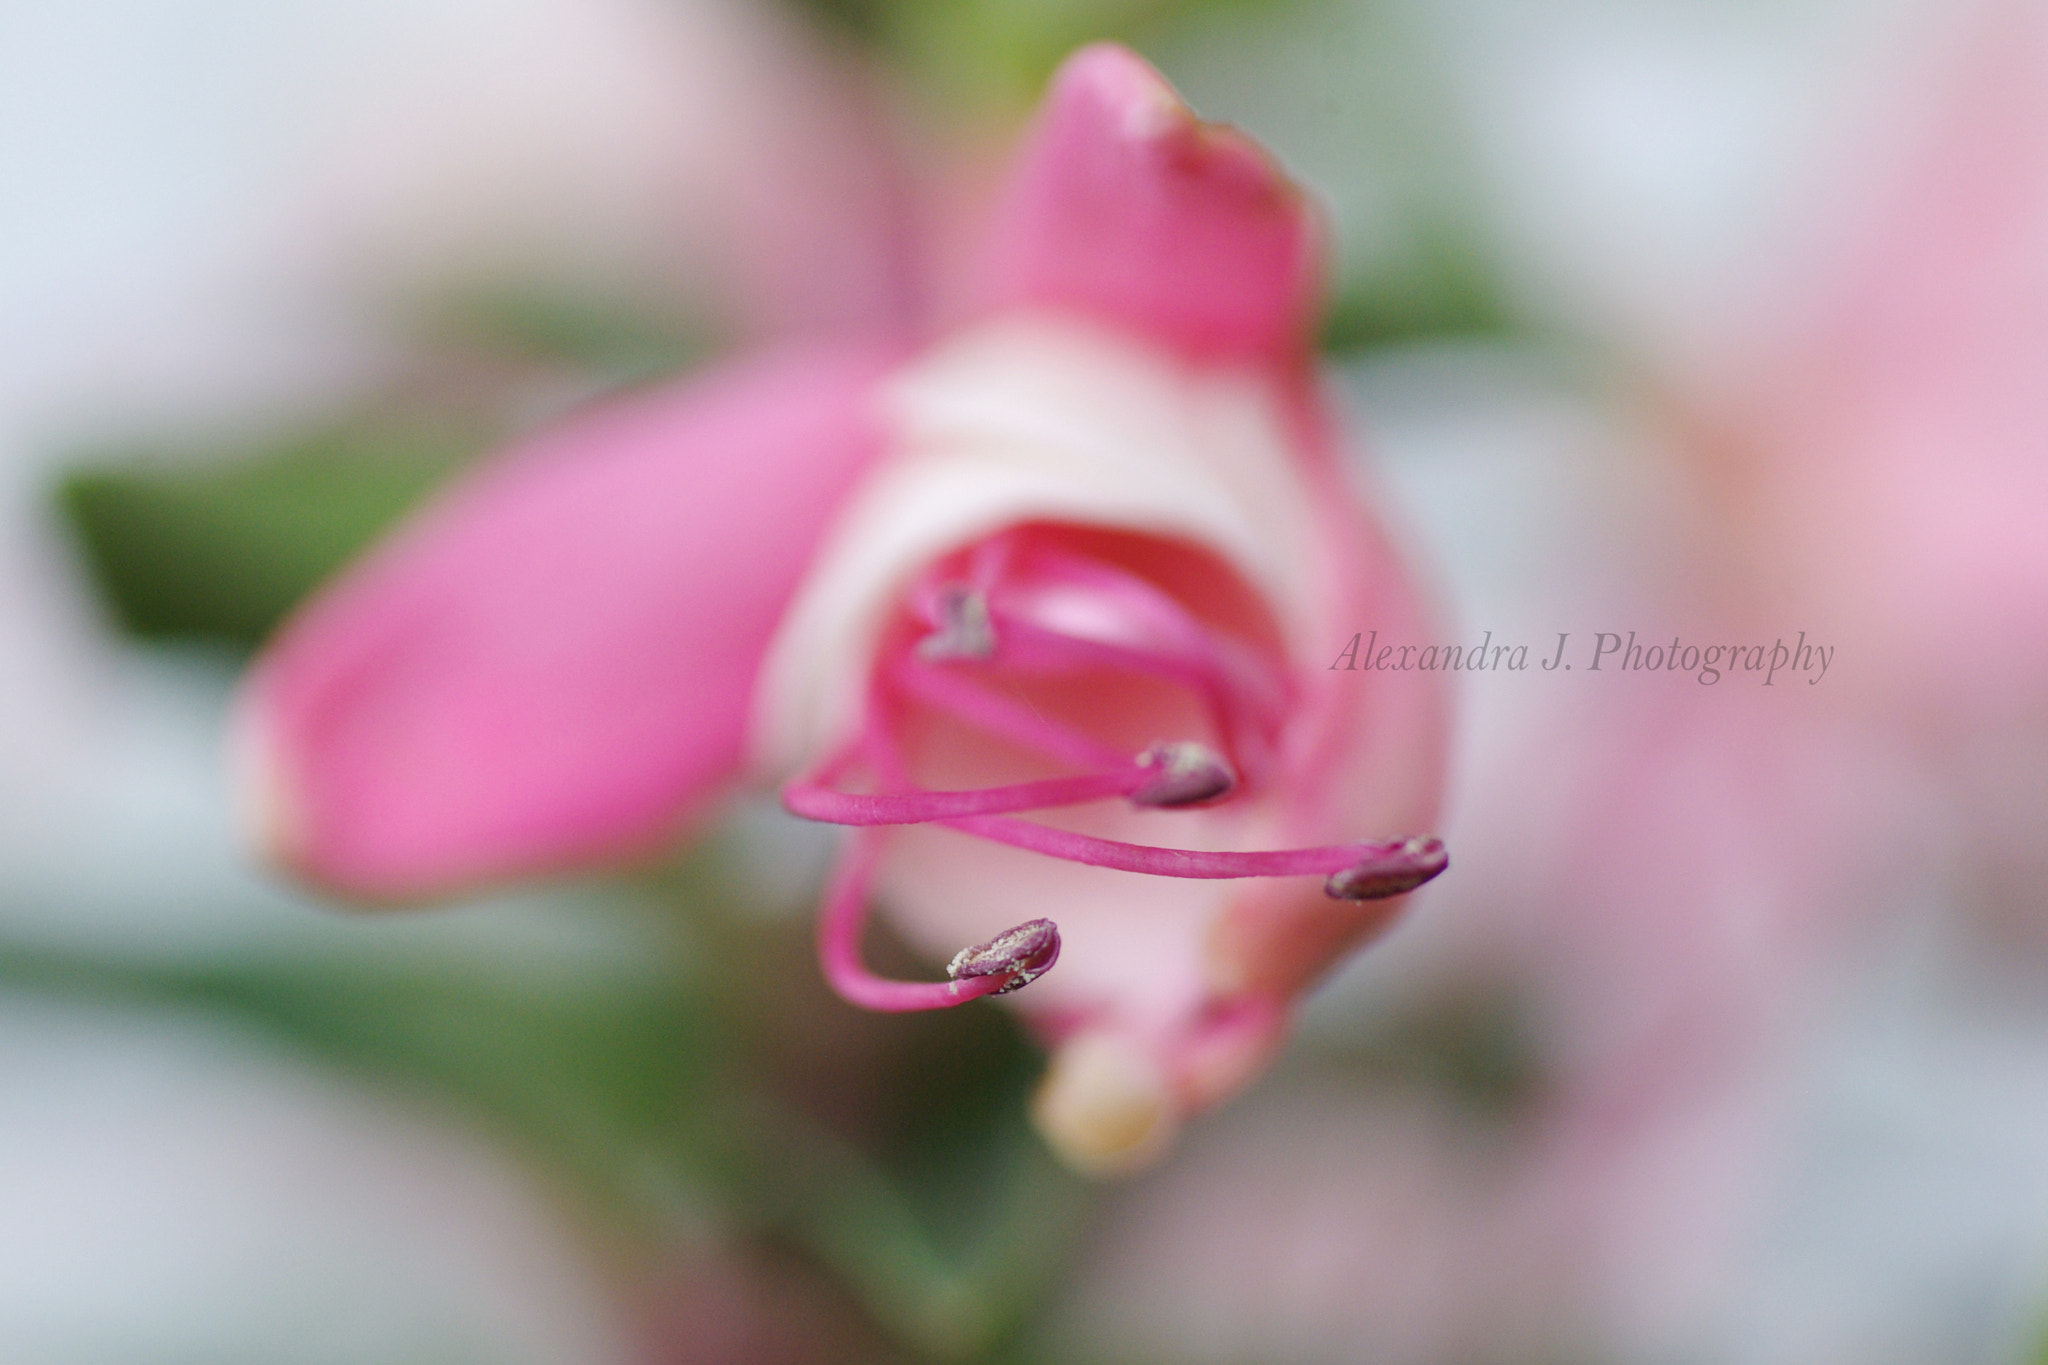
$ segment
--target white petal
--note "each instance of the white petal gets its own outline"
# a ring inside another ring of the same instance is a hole
[[[839,519],[768,654],[755,698],[753,752],[764,772],[787,771],[852,729],[879,633],[908,581],[922,566],[1013,524],[1050,520],[1181,538],[1217,553],[1268,599],[1293,651],[1309,653],[1320,595],[1301,528],[1314,523],[1277,394],[1269,382],[1248,373],[1191,369],[1149,346],[1073,321],[1043,316],[1008,315],[957,335],[904,369],[882,396],[889,452]]]

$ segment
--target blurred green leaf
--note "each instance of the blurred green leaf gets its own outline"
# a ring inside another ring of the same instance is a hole
[[[1516,327],[1499,280],[1476,243],[1455,228],[1444,226],[1418,232],[1405,250],[1390,253],[1390,258],[1350,277],[1321,325],[1320,345],[1327,351],[1343,352],[1438,337],[1479,337],[1506,334]]]
[[[1252,10],[1189,11],[1158,30],[1146,50],[1202,116],[1239,125],[1268,149],[1320,205],[1329,232],[1337,298],[1323,328],[1322,344],[1339,351],[1440,336],[1500,333],[1518,325],[1491,225],[1484,165],[1475,148],[1465,58],[1439,13],[1424,5],[1367,0],[1292,0],[1284,5]]]
[[[139,636],[256,644],[311,589],[363,549],[431,489],[506,434],[500,413],[520,410],[536,390],[555,402],[565,381],[582,390],[601,390],[688,365],[703,353],[704,340],[671,309],[617,300],[601,291],[519,282],[463,287],[421,306],[412,324],[427,346],[399,390],[356,411],[223,449],[176,443],[83,451],[59,489],[59,500],[96,583],[121,626]]]
[[[1525,1004],[1506,994],[1454,995],[1344,1037],[1325,1037],[1300,1053],[1305,1065],[1332,1064],[1356,1081],[1418,1087],[1459,1105],[1474,1116],[1510,1120],[1525,1112],[1543,1090],[1546,1079],[1530,1034]]]
[[[84,459],[59,487],[60,504],[76,534],[95,582],[123,627],[140,636],[198,638],[250,645],[262,639],[302,596],[366,545],[412,504],[483,447],[491,435],[481,424],[450,419],[403,420],[394,415],[345,420],[207,461],[183,451],[103,451]]]
[[[1085,1223],[1092,1193],[1057,1166],[1024,1124],[1006,1124],[998,1140],[964,1155],[978,1177],[971,1183],[940,1194],[919,1172],[888,1169],[845,1140],[783,1110],[758,1114],[759,1143],[752,1153],[764,1178],[754,1209],[841,1277],[891,1335],[938,1360],[980,1359],[1010,1341],[1048,1291]]]
[[[1012,1013],[997,1006],[908,1015],[878,1015],[855,1009],[829,994],[811,963],[810,920],[746,921],[713,911],[695,919],[707,937],[707,979],[743,1048],[751,1085],[726,1177],[728,1188],[747,1192],[741,1208],[758,1228],[785,1236],[835,1273],[894,1337],[935,1360],[981,1359],[1013,1338],[1051,1288],[1092,1209],[1096,1190],[1056,1165],[1029,1124],[1026,1104],[1045,1062]],[[878,928],[868,954],[885,973],[930,973]],[[729,904],[744,893],[736,887],[711,899]]]
[[[1149,35],[1192,16],[1217,13],[1258,13],[1284,7],[1296,0],[798,0],[799,7],[824,20],[828,26],[877,51],[926,96],[932,108],[948,111],[950,123],[969,125],[1018,116],[1035,102],[1052,70],[1073,50],[1093,41],[1116,40],[1144,49]]]
[[[622,301],[591,290],[559,287],[531,281],[512,281],[454,290],[427,307],[422,330],[444,343],[506,359],[564,366],[583,372],[605,386],[626,383],[685,368],[703,357],[711,347],[699,329],[685,325],[676,309]]]
[[[531,973],[502,973],[430,955],[413,960],[383,956],[265,955],[193,965],[137,966],[0,945],[0,980],[14,987],[59,992],[71,997],[189,1009],[254,1028],[327,1065],[383,1083],[457,1102],[508,1135],[545,1166],[571,1180],[592,1204],[626,1226],[656,1224],[699,1198],[696,1115],[715,1112],[723,1042],[681,973],[659,970],[535,979]],[[664,951],[658,935],[645,934],[645,946],[657,962]]]

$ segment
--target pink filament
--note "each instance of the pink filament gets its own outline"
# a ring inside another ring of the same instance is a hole
[[[1041,547],[1032,559],[1032,592],[1000,592],[995,607],[1008,619],[1025,620],[1044,612],[1048,591],[1078,591],[1119,620],[1126,643],[1171,657],[1198,672],[1222,699],[1256,717],[1261,724],[1277,728],[1284,714],[1290,690],[1285,678],[1252,649],[1202,623],[1180,601],[1139,576],[1096,559]]]
[[[1055,760],[1090,768],[1109,768],[1126,761],[1129,756],[1078,731],[1052,721],[1027,704],[985,688],[964,673],[908,658],[899,661],[888,677],[905,695],[1013,744]]]
[[[995,634],[994,662],[1028,670],[1069,671],[1091,667],[1149,675],[1183,687],[1203,699],[1239,761],[1255,773],[1261,771],[1285,713],[1289,690],[1285,680],[1248,646],[1201,623],[1181,602],[1141,577],[1099,560],[1040,545],[1030,552],[1024,571],[989,588],[988,613]],[[1082,602],[1079,632],[1072,618],[1062,624],[1062,602]]]
[[[906,1012],[948,1008],[1003,990],[1007,978],[993,975],[943,982],[903,982],[875,976],[861,960],[860,943],[867,921],[868,893],[880,851],[880,837],[866,829],[853,833],[833,872],[824,899],[818,926],[817,944],[822,972],[833,989],[849,1003],[880,1012]]]
[[[1333,874],[1355,869],[1391,873],[1409,870],[1424,850],[1431,859],[1441,852],[1441,845],[1429,840],[1419,851],[1413,841],[1403,839],[1281,850],[1243,851],[1189,850],[1125,843],[1001,816],[947,818],[938,823],[982,838],[1080,863],[1158,876],[1204,879]]]
[[[794,814],[814,820],[853,826],[916,824],[957,818],[1050,808],[1128,795],[1151,776],[1145,769],[1126,762],[1124,770],[1065,777],[976,790],[862,794],[839,792],[810,779],[795,780],[783,788],[783,804]]]

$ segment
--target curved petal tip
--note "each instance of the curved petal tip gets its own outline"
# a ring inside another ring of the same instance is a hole
[[[232,825],[241,842],[267,861],[284,868],[299,869],[306,848],[304,810],[279,747],[273,722],[263,704],[260,674],[246,681],[231,705],[227,726],[226,757]]]
[[[294,615],[254,666],[235,726],[244,829],[275,859],[307,880],[359,897],[404,901],[645,852],[671,839],[742,765],[751,695],[761,658],[824,530],[880,443],[870,395],[894,357],[885,347],[793,347],[736,360],[673,385],[617,396],[568,417],[450,487]]]
[[[1133,1173],[1155,1163],[1170,1147],[1179,1127],[1179,1109],[1170,1081],[1155,1059],[1134,1040],[1114,1031],[1092,1030],[1077,1034],[1058,1046],[1032,1104],[1032,1119],[1043,1137],[1068,1166],[1085,1175],[1104,1177]]]
[[[1303,195],[1255,142],[1235,129],[1198,120],[1156,70],[1124,47],[1099,43],[1076,52],[1060,69],[1026,140],[995,226],[991,277],[998,306],[1025,304],[1069,309],[1130,328],[1195,359],[1284,364],[1305,357],[1321,285],[1319,224]]]

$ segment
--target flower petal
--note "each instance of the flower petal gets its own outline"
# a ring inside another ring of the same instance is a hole
[[[606,403],[544,434],[460,484],[304,609],[257,664],[245,701],[243,736],[266,843],[301,874],[361,895],[402,897],[634,851],[668,836],[739,766],[759,660],[829,518],[878,447],[868,401],[890,357],[867,349],[790,349],[730,365],[696,380]]]
[[[1153,340],[1196,358],[1288,364],[1303,362],[1320,289],[1320,229],[1306,200],[1256,144],[1233,128],[1199,122],[1155,70],[1124,48],[1105,44],[1082,49],[1063,65],[1020,155],[993,233],[995,305],[1053,305],[1144,332]]]
[[[794,771],[852,731],[881,631],[898,592],[925,565],[1008,526],[1035,521],[1141,531],[1211,548],[1280,609],[1302,655],[1323,654],[1327,630],[1315,614],[1322,583],[1310,545],[1276,531],[1317,517],[1282,393],[1262,375],[1195,371],[1141,341],[1071,320],[1012,315],[962,330],[894,373],[880,401],[889,452],[840,517],[779,637],[757,710],[759,754],[767,771]]]
[[[1866,137],[1870,185],[1823,220],[1819,256],[1787,288],[1751,291],[1777,309],[1726,341],[1736,392],[1707,402],[1725,413],[1755,485],[1748,510],[1785,567],[1776,571],[1804,590],[1804,618],[1868,664],[1857,690],[1978,716],[2036,714],[2048,663],[2048,558],[2040,514],[2048,500],[2048,129],[2048,13],[2037,4],[1996,1],[1933,11],[1941,22],[1922,46],[1940,60],[1886,93],[1884,138]]]

